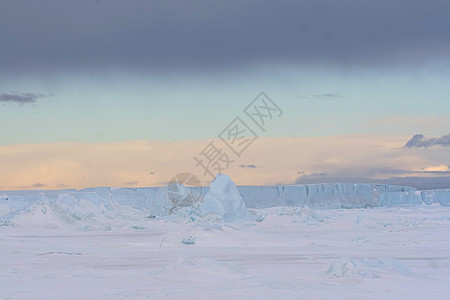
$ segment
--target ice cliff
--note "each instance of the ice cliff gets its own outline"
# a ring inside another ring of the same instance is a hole
[[[241,207],[254,208],[263,208],[279,206],[308,206],[312,208],[326,209],[331,208],[364,208],[382,206],[437,204],[444,206],[450,206],[450,190],[440,190],[418,191],[415,188],[389,185],[367,184],[349,184],[345,183],[329,184],[294,185],[264,186],[235,186],[227,176],[220,176],[211,187],[195,188],[200,200],[204,199],[204,208],[213,207],[217,211],[224,210],[219,213],[225,219],[232,213],[241,215]],[[118,206],[147,212],[149,215],[162,216],[170,214],[173,209],[173,199],[164,188],[157,187],[139,188],[118,188],[100,187],[77,190],[0,191],[0,218],[4,219],[31,209],[34,204],[40,204],[55,208],[54,204],[67,210],[79,207],[86,207],[87,204],[100,208],[102,213],[106,216]],[[186,190],[178,193],[184,197]],[[81,208],[79,213],[84,212]]]

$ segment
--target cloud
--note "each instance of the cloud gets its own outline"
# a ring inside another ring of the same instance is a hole
[[[423,168],[422,171],[427,172],[448,172],[450,170],[448,165],[442,164],[441,165],[435,166],[431,166]]]
[[[387,178],[383,178],[379,179],[371,177],[348,177],[344,176],[321,176],[301,177],[296,180],[296,184],[307,184],[330,183],[364,183],[387,184],[405,186],[409,186],[414,187],[420,190],[435,189],[450,189],[450,176],[437,176],[433,177],[413,176],[400,177],[396,176],[391,177]]]
[[[27,189],[41,189],[45,187],[46,187],[46,185],[41,183],[37,183],[33,184],[25,186],[15,186],[11,188],[14,189],[18,189],[22,190]]]
[[[46,186],[46,185],[41,183],[37,183],[33,185],[32,186],[32,187],[37,188],[41,188]]]
[[[344,96],[334,93],[326,93],[324,94],[315,95],[312,97],[321,98],[345,98]]]
[[[389,178],[395,176],[409,174],[412,172],[408,170],[399,169],[388,167],[366,166],[358,168],[356,163],[354,167],[344,166],[329,168],[329,172],[312,173],[308,174],[305,173],[298,177],[295,182],[297,184],[328,183],[374,183],[380,180],[380,173],[382,177]]]
[[[0,102],[10,102],[24,104],[30,103],[34,103],[40,98],[45,97],[45,95],[33,93],[12,94],[10,93],[3,93],[1,94],[0,95]]]
[[[450,188],[450,170],[448,166],[444,164],[420,168],[416,170],[404,169],[400,169],[389,167],[378,167],[374,166],[368,167],[362,167],[355,164],[352,171],[346,167],[336,168],[328,173],[318,173],[304,174],[298,177],[295,181],[296,184],[340,183],[373,183],[399,185],[410,186],[420,189],[441,189]]]
[[[162,172],[161,170],[154,170],[156,171],[151,171],[147,173],[150,175],[155,175]]]
[[[247,164],[249,165],[242,164],[238,166],[241,168],[257,168],[257,166],[253,164]]]
[[[408,141],[404,147],[407,148],[426,148],[436,146],[450,147],[450,134],[442,136],[443,137],[433,138],[426,138],[424,135],[420,134],[416,134]]]
[[[395,185],[410,186],[414,187],[420,190],[435,189],[450,189],[450,176],[425,177],[421,177],[419,176],[415,177],[409,176],[411,177],[394,177],[386,179],[380,181],[380,183],[391,184]]]
[[[336,64],[348,66],[387,66],[405,63],[418,65],[432,59],[448,60],[449,55],[450,37],[448,12],[450,8],[450,2],[437,0],[421,1],[398,0],[360,1],[356,0],[342,1],[329,0],[319,1],[278,1],[260,0],[238,1],[179,1],[175,4],[167,1],[130,1],[110,0],[98,5],[93,1],[72,1],[68,3],[56,0],[47,0],[44,5],[41,1],[29,1],[26,6],[20,1],[2,1],[0,13],[0,40],[7,41],[9,47],[2,47],[0,55],[1,72],[5,74],[12,71],[40,71],[55,69],[99,68],[113,66],[146,69],[150,66],[171,71],[183,68],[189,71],[200,68],[217,69],[264,63],[300,63]]]
[[[134,185],[138,185],[139,183],[139,181],[128,181],[130,182],[126,182],[123,184],[127,186]]]
[[[307,96],[297,96],[297,98],[306,99],[315,99],[319,98],[324,99],[341,99],[345,98],[345,97],[336,93],[325,93],[323,94],[319,94]]]

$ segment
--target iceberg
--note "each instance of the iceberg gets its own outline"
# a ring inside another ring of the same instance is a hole
[[[443,189],[441,190],[427,190],[421,191],[422,201],[426,204],[430,205],[431,204],[439,203],[442,206],[450,206],[450,189]]]
[[[392,193],[385,193],[380,196],[380,201],[379,206],[386,206],[407,205],[411,205],[424,204],[428,205],[435,204],[439,204],[442,206],[450,206],[450,189],[442,189],[440,190],[435,190],[409,191],[400,192]]]
[[[146,210],[148,210],[150,214],[150,216],[155,217],[162,217],[167,216],[171,213],[174,208],[174,206],[170,198],[169,191],[166,187],[162,187],[160,188],[159,188],[157,193],[153,201],[149,201],[146,206]]]
[[[410,191],[406,192],[396,192],[384,193],[380,195],[379,202],[379,206],[386,206],[390,207],[400,205],[420,205],[424,203],[422,199],[422,195],[421,191]]]
[[[249,213],[243,199],[236,186],[229,176],[219,173],[211,184],[210,188],[204,199],[201,209],[201,215],[213,214],[220,215],[225,222],[233,222],[245,220],[249,217]]]
[[[376,184],[329,183],[325,184],[291,185],[267,186],[240,186],[238,189],[242,196],[248,208],[265,208],[279,206],[298,206],[302,207],[306,205],[312,208],[326,209],[335,208],[366,208],[379,206],[379,199],[381,194],[395,192],[416,192],[415,188],[411,187]]]

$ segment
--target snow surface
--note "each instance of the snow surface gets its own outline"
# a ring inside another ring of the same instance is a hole
[[[406,187],[338,184],[298,186],[256,187],[235,187],[229,178],[220,176],[210,190],[204,189],[204,202],[197,205],[176,207],[164,188],[117,189],[109,188],[51,191],[0,191],[0,299],[257,299],[447,299],[450,292],[450,241],[448,234],[450,227],[450,190],[418,191]],[[204,214],[209,201],[231,214],[230,218],[240,222],[227,222],[226,214]],[[244,220],[238,216],[243,216],[244,208],[249,217]]]

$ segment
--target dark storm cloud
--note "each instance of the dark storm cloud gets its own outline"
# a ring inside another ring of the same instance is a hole
[[[408,141],[404,147],[407,148],[426,148],[434,146],[440,146],[449,147],[450,145],[450,133],[449,135],[445,135],[441,137],[435,138],[427,138],[423,135],[422,134],[419,134],[415,135]]]
[[[381,181],[381,183],[414,187],[420,190],[435,189],[450,189],[450,176],[442,176],[440,177],[395,177],[387,179]]]
[[[219,70],[229,67],[265,63],[305,63],[336,64],[348,66],[377,66],[395,63],[411,63],[418,64],[434,59],[448,59],[450,46],[450,2],[438,0],[422,1],[415,0],[345,1],[263,1],[259,0],[239,1],[107,1],[5,0],[0,2],[0,64],[2,73],[59,69],[72,71],[77,68],[90,68],[94,69],[112,67],[123,68],[148,67],[170,71],[179,68],[209,68]]]
[[[0,94],[0,102],[8,102],[24,104],[29,103],[35,103],[38,98],[45,97],[45,96],[41,94],[29,93],[16,94],[16,93],[4,93]]]

